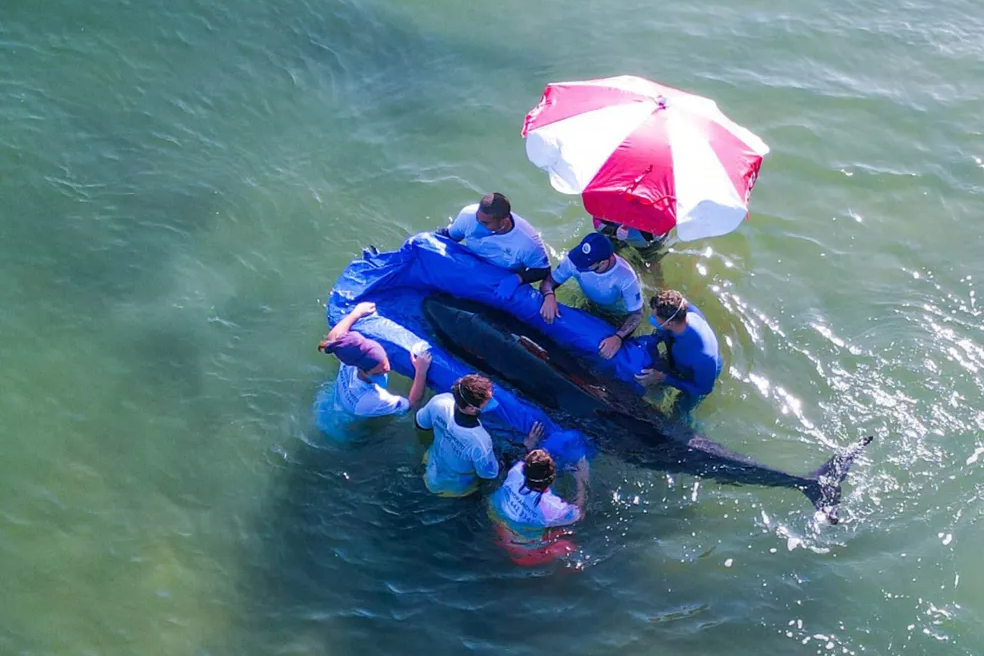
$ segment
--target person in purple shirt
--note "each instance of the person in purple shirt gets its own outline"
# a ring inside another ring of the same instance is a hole
[[[657,328],[653,334],[640,338],[640,342],[648,349],[654,364],[652,368],[644,369],[636,376],[636,380],[646,386],[661,384],[672,386],[680,391],[675,407],[675,414],[682,419],[689,421],[693,410],[713,389],[723,364],[717,339],[706,319],[696,306],[687,302],[680,292],[673,290],[663,290],[650,300],[651,315],[648,321]],[[665,354],[661,356],[657,348],[661,342],[665,345]]]

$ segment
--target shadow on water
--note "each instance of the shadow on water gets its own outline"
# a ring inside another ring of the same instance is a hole
[[[16,70],[35,70],[16,91],[21,108],[46,118],[46,129],[5,135],[19,168],[33,172],[36,181],[24,186],[16,173],[0,179],[9,203],[3,236],[26,247],[17,260],[42,268],[31,276],[67,298],[87,297],[94,302],[132,294],[175,253],[187,249],[249,186],[249,179],[260,178],[299,155],[276,142],[284,121],[309,121],[316,113],[298,109],[314,104],[326,125],[311,124],[309,150],[339,121],[350,125],[339,143],[321,142],[320,157],[346,167],[370,154],[378,168],[392,144],[452,133],[482,135],[480,125],[459,107],[476,96],[476,78],[490,67],[525,71],[536,61],[535,53],[422,31],[398,10],[375,3],[335,2],[326,6],[300,1],[270,5],[240,2],[236,8],[189,3],[193,17],[179,34],[167,32],[150,20],[121,35],[99,15],[78,19],[98,34],[72,49],[62,48],[64,21],[40,23],[41,15],[25,11],[13,15],[9,34],[17,44],[39,29],[41,48],[14,47]],[[253,153],[238,146],[245,132],[255,141]],[[164,20],[176,9],[158,7]],[[203,56],[214,65],[200,67]],[[369,126],[385,126],[380,134]]]
[[[359,442],[315,448],[305,443],[283,462],[262,530],[261,551],[247,558],[252,567],[248,597],[255,601],[254,613],[277,624],[281,640],[306,641],[344,649],[350,653],[424,653],[440,634],[469,635],[469,625],[480,621],[482,613],[473,612],[490,604],[497,577],[507,577],[508,568],[491,544],[492,531],[480,499],[440,499],[427,493],[420,478],[419,445],[394,447],[395,442],[407,440],[408,422],[399,422],[400,430],[384,431]],[[324,437],[313,433],[309,439],[324,443]]]
[[[453,35],[437,24],[437,29],[422,30],[413,11],[378,2],[334,2],[328,10],[312,6],[305,0],[296,3],[306,9],[280,3],[272,11],[276,16],[277,27],[286,31],[287,37],[283,40],[284,50],[278,53],[286,65],[303,64],[324,67],[320,75],[327,73],[335,80],[359,83],[364,95],[374,97],[372,106],[395,109],[402,105],[404,114],[426,117],[446,105],[448,100],[479,91],[491,95],[475,99],[479,102],[494,102],[494,92],[482,84],[482,75],[493,75],[500,84],[504,83],[495,72],[500,69],[514,76],[516,71],[532,70],[540,60],[540,54],[515,43],[503,48],[492,38],[486,38],[478,24],[475,31]],[[414,108],[425,108],[423,113]],[[450,130],[446,125],[440,131]]]
[[[441,499],[427,492],[421,480],[423,446],[413,438],[412,423],[405,417],[370,435],[344,444],[329,444],[313,430],[287,454],[279,453],[270,461],[278,470],[252,544],[242,551],[241,597],[250,600],[242,629],[286,652],[323,653],[456,653],[464,648],[481,653],[533,653],[550,648],[558,634],[572,637],[568,653],[597,653],[598,644],[622,645],[680,631],[680,620],[697,627],[724,621],[730,610],[710,605],[707,588],[682,589],[671,595],[654,591],[676,587],[687,571],[714,550],[679,543],[689,532],[694,510],[689,489],[658,502],[659,491],[667,492],[664,478],[629,481],[623,468],[597,462],[594,477],[597,491],[590,502],[589,525],[573,535],[580,549],[566,562],[532,569],[513,565],[497,545],[483,498]],[[653,572],[653,547],[667,551],[667,572]],[[651,523],[643,515],[657,505],[659,540],[654,543]]]

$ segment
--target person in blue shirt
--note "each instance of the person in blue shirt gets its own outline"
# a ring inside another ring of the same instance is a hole
[[[650,300],[651,315],[648,321],[657,328],[654,334],[639,339],[648,348],[654,364],[652,368],[644,369],[636,376],[636,380],[646,386],[660,384],[672,386],[680,391],[675,407],[675,413],[681,418],[689,421],[693,410],[711,392],[722,369],[722,360],[717,339],[706,319],[696,306],[687,302],[681,293],[675,290],[663,290]],[[657,348],[661,343],[665,345],[665,354],[661,356]]]

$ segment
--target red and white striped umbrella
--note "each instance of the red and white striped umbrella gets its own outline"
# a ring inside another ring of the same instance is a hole
[[[529,161],[549,173],[552,186],[562,193],[581,194],[586,211],[593,216],[661,235],[676,227],[679,239],[688,241],[725,234],[737,228],[747,214],[748,203],[762,160],[770,149],[760,138],[728,119],[711,100],[633,76],[622,76],[596,80],[548,84],[539,103],[527,114],[523,130]]]

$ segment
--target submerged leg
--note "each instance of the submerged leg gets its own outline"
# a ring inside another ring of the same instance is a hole
[[[693,427],[694,423],[693,413],[698,405],[706,398],[706,395],[697,395],[681,390],[677,395],[672,411],[672,416],[679,421]]]

